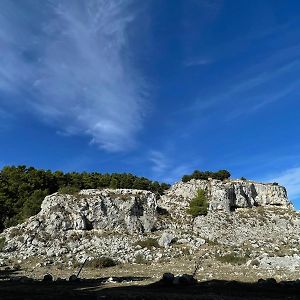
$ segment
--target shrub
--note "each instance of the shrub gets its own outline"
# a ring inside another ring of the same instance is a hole
[[[147,239],[142,241],[142,240],[135,243],[135,245],[138,245],[142,247],[143,248],[151,249],[153,247],[159,248],[159,245],[157,240],[153,238],[149,238]]]
[[[20,236],[24,233],[23,229],[19,228],[20,227],[16,227],[11,229],[9,234],[10,238],[12,238]]]
[[[191,200],[189,208],[187,210],[188,213],[194,217],[196,217],[200,215],[207,215],[208,211],[208,206],[209,208],[208,201],[205,190],[200,189],[197,191],[197,195]]]
[[[240,265],[245,264],[247,260],[247,257],[239,256],[234,253],[230,253],[223,256],[216,256],[216,259],[223,263],[226,263]]]
[[[67,194],[72,195],[76,194],[81,190],[78,187],[74,186],[64,186],[62,187],[57,191],[62,194]]]
[[[2,252],[5,246],[5,242],[6,242],[4,237],[0,237],[0,252]]]
[[[93,260],[89,261],[88,266],[95,269],[100,268],[105,268],[112,267],[117,265],[117,262],[111,258],[107,257],[100,257],[98,258],[94,258]]]
[[[240,180],[245,181],[247,180],[245,177],[241,177]]]
[[[149,261],[146,260],[143,254],[137,254],[135,257],[135,263],[140,264],[149,264]]]

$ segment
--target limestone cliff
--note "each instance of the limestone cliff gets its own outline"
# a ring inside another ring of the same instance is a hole
[[[74,230],[89,230],[93,229],[102,230],[107,230],[119,232],[137,233],[150,232],[153,228],[156,222],[156,198],[154,194],[148,191],[120,189],[113,190],[105,189],[103,190],[83,190],[77,195],[64,195],[57,193],[46,197],[41,206],[41,211],[35,218],[37,222],[41,223],[44,228],[47,232]]]
[[[194,254],[208,241],[213,241],[223,245],[236,246],[253,251],[253,257],[258,257],[260,252],[256,249],[269,249],[271,253],[276,244],[279,249],[283,244],[286,249],[295,249],[300,242],[300,222],[299,213],[294,211],[291,203],[288,199],[286,189],[278,185],[257,183],[248,181],[236,180],[219,181],[215,180],[192,180],[186,183],[180,182],[175,184],[160,197],[148,191],[120,189],[84,190],[75,195],[68,195],[56,193],[45,198],[40,213],[30,218],[24,223],[6,230],[0,235],[5,238],[4,252],[0,253],[0,258],[9,259],[17,256],[21,260],[36,256],[47,261],[63,262],[65,256],[70,260],[84,261],[85,257],[110,256],[122,262],[136,260],[138,256],[143,256],[146,261],[168,259],[183,255],[183,248],[190,254]],[[198,189],[204,189],[207,193],[209,201],[209,211],[207,216],[201,216],[194,218],[188,215],[186,211],[191,200],[195,195]],[[157,246],[145,247],[138,243],[142,240],[146,240],[150,238],[158,241]],[[172,247],[173,242],[178,246]]]
[[[188,206],[190,201],[196,194],[198,189],[202,189],[206,191],[209,201],[209,210],[214,211],[218,210],[223,211],[233,211],[237,208],[248,208],[260,206],[275,206],[293,209],[293,205],[289,200],[287,196],[287,192],[285,188],[276,184],[267,184],[241,180],[228,180],[224,181],[216,180],[197,180],[193,179],[186,183],[180,182],[173,185],[161,198],[159,202],[160,205],[168,210],[173,214],[183,215]]]

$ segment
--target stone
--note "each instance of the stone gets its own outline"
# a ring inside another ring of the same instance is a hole
[[[180,276],[180,280],[179,280],[181,284],[185,285],[189,285],[197,283],[197,281],[192,275],[186,274],[184,274]]]
[[[171,244],[174,239],[174,235],[173,234],[168,232],[164,232],[158,241],[159,246],[163,247],[167,247]]]
[[[173,283],[174,278],[174,274],[170,273],[164,273],[162,278],[163,282],[169,284]]]
[[[45,282],[52,282],[53,280],[53,276],[50,274],[45,274],[42,281]]]
[[[69,281],[72,282],[76,282],[81,280],[74,274],[73,274],[69,277]]]

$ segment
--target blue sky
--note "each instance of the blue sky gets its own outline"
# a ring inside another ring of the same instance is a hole
[[[171,183],[195,169],[206,170],[228,169],[234,178],[244,177],[261,181],[276,181],[286,186],[291,200],[300,208],[300,100],[300,1],[252,0],[181,0],[149,1],[93,0],[79,1],[55,0],[1,0],[0,5],[0,166],[24,164],[46,169],[71,171],[128,172]]]

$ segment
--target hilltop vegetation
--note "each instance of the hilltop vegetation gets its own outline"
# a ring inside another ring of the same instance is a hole
[[[206,171],[203,172],[198,170],[196,170],[190,175],[185,175],[182,177],[182,181],[185,182],[187,182],[191,180],[191,179],[195,179],[208,180],[208,178],[210,178],[220,180],[224,180],[230,178],[231,174],[226,170],[220,170],[216,172]]]
[[[164,190],[169,188],[168,184],[152,181],[144,177],[139,177],[126,173],[120,174],[116,173],[108,174],[102,174],[94,172],[90,173],[85,172],[81,173],[74,172],[70,173],[64,173],[60,171],[40,170],[32,167],[20,166],[6,166],[0,172],[0,232],[4,229],[22,222],[27,218],[39,212],[41,203],[45,196],[60,191],[65,191],[85,189],[110,188],[123,188],[148,190],[158,194],[162,194]]]

